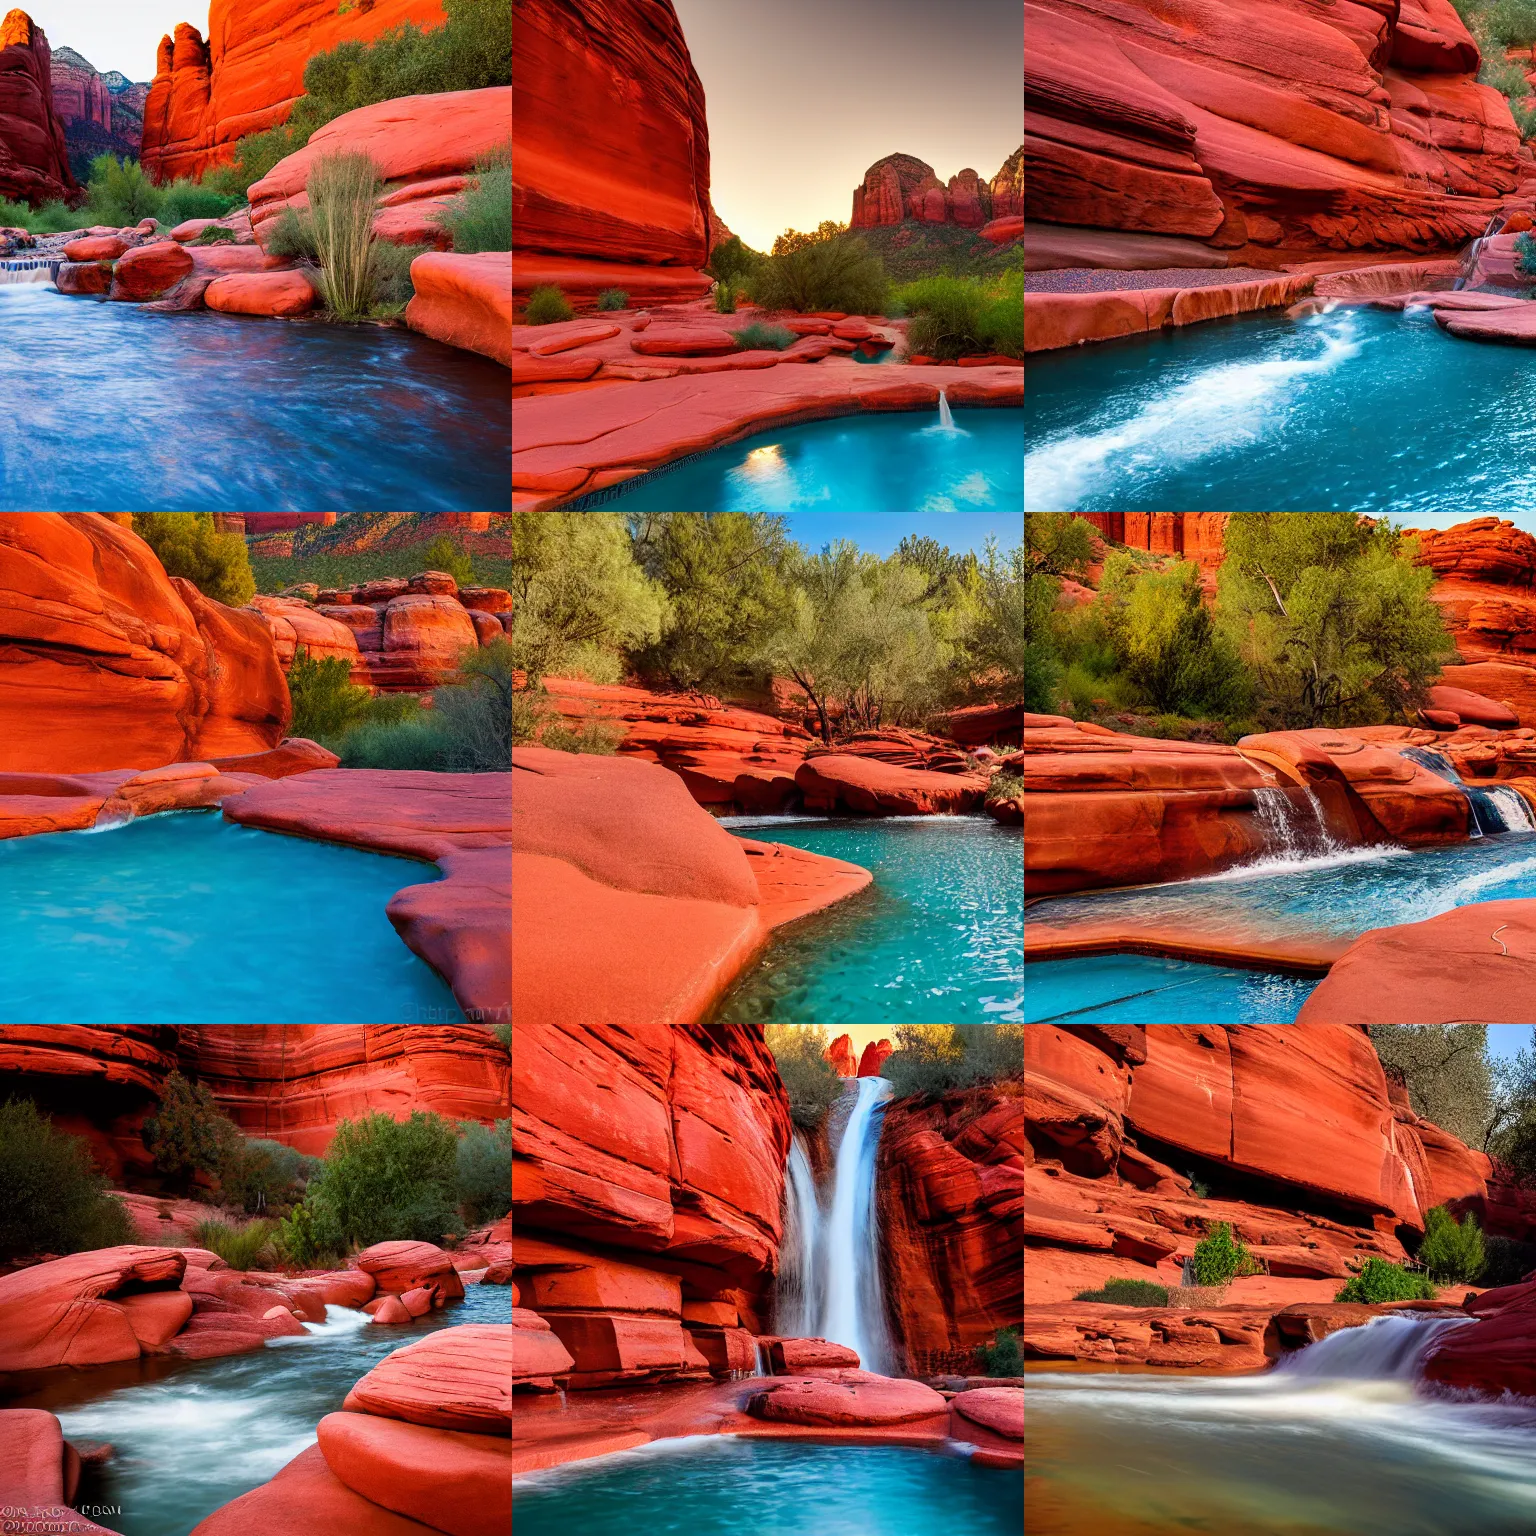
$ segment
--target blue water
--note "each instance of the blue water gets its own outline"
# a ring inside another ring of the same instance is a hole
[[[34,1023],[462,1023],[463,1016],[443,979],[405,946],[386,917],[386,905],[397,889],[441,878],[433,865],[241,827],[211,812],[155,815],[100,834],[63,833],[0,841],[0,1021]]]
[[[1219,321],[1031,357],[1026,407],[1025,494],[1030,510],[1343,510],[1412,514],[1426,511],[1483,514],[1536,505],[1536,393],[1530,389],[1530,352],[1524,348],[1460,341],[1440,331],[1427,310],[1398,314],[1349,307],[1294,323],[1275,313]]]
[[[863,866],[875,875],[872,887],[782,930],[721,1006],[721,1021],[836,1022],[1022,1022],[1022,830],[1003,827],[986,817],[920,817],[911,819],[799,820],[736,818],[727,824],[747,838],[786,844]]]
[[[1113,955],[1029,964],[1025,973],[1023,1019],[1025,1023],[1068,1022],[1229,1023],[1290,1023],[1317,983],[1316,978],[1305,979],[1136,955]]]
[[[850,355],[852,360],[858,364],[873,365],[884,364],[894,362],[900,349],[895,347],[867,351],[860,346]]]
[[[1023,1472],[973,1467],[965,1458],[894,1447],[835,1446],[745,1438],[689,1437],[514,1479],[514,1530],[522,1536],[772,1536],[1018,1536],[1023,1506]]]
[[[1021,511],[1024,418],[1021,409],[955,409],[956,433],[939,428],[937,411],[869,413],[760,433],[659,476],[605,504],[620,510],[735,510],[783,512],[830,506],[840,511],[935,512],[978,510]]]
[[[117,1507],[122,1513],[101,1516],[101,1523],[124,1536],[184,1536],[206,1515],[269,1479],[316,1440],[316,1424],[328,1413],[339,1410],[349,1389],[385,1356],[437,1329],[471,1323],[510,1323],[510,1287],[471,1285],[463,1299],[408,1325],[373,1327],[365,1312],[329,1307],[326,1325],[306,1324],[307,1334],[274,1340],[252,1354],[193,1362],[154,1356],[119,1365],[12,1377],[12,1384],[27,1382],[23,1394],[0,1399],[0,1406],[49,1409],[59,1415],[67,1439],[111,1443],[115,1456],[82,1486],[81,1502]]]
[[[62,296],[49,286],[0,285],[0,331],[5,405],[0,414],[0,510],[496,510],[510,507],[510,375],[500,364],[402,329],[268,320],[208,313],[156,314],[129,304]]]

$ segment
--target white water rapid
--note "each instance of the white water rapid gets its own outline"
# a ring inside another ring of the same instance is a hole
[[[781,1249],[774,1323],[775,1333],[787,1337],[814,1336],[822,1313],[825,1291],[820,1264],[823,1220],[812,1170],[803,1140],[797,1131],[793,1138],[786,1169],[784,1237]]]
[[[54,269],[57,264],[57,258],[22,257],[0,261],[0,284],[8,285],[19,284],[48,284],[54,282]]]
[[[1303,790],[1308,810],[1303,812],[1288,789],[1282,788],[1258,788],[1253,791],[1257,816],[1266,833],[1270,846],[1262,857],[1266,859],[1278,856],[1289,860],[1303,860],[1320,855],[1333,855],[1343,851],[1328,829],[1323,808],[1314,790],[1308,787]]]

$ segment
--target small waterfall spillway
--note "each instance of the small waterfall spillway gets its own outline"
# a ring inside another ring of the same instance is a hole
[[[1470,1322],[1469,1318],[1430,1317],[1401,1314],[1378,1317],[1361,1326],[1342,1329],[1280,1360],[1275,1371],[1293,1378],[1322,1378],[1375,1381],[1386,1380],[1415,1381],[1423,1361],[1440,1335]]]
[[[1490,833],[1536,830],[1529,805],[1517,789],[1496,783],[1468,784],[1445,754],[1433,748],[1405,746],[1399,752],[1460,789],[1470,805],[1469,837],[1478,838]]]
[[[953,430],[955,425],[951,409],[945,391],[941,388],[939,395],[940,426],[947,430]]]
[[[1293,788],[1286,787],[1256,788],[1253,792],[1257,817],[1265,832],[1270,848],[1263,857],[1302,861],[1310,858],[1342,852],[1343,848],[1329,831],[1324,809],[1315,791],[1310,786]],[[1304,799],[1305,809],[1297,802],[1298,790]]]
[[[47,284],[54,281],[60,262],[58,257],[21,256],[0,259],[0,285],[29,284]]]
[[[1507,214],[1501,210],[1493,215],[1483,233],[1472,240],[1463,254],[1458,275],[1453,285],[1453,291],[1461,291],[1474,281],[1477,275],[1481,254],[1488,241],[1502,230],[1507,220]]]
[[[843,1092],[852,1101],[835,1157],[830,1195],[825,1205],[819,1200],[808,1156],[798,1136],[792,1142],[786,1173],[786,1216],[775,1312],[775,1330],[782,1335],[821,1337],[857,1351],[863,1369],[888,1374],[893,1352],[886,1323],[880,1263],[880,1236],[875,1201],[877,1153],[885,1108],[894,1088],[883,1076],[852,1079]]]

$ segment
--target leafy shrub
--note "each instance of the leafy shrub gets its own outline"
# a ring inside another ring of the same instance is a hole
[[[462,653],[456,681],[434,690],[432,716],[448,745],[449,771],[468,772],[506,771],[511,764],[512,650],[510,639],[500,638]]]
[[[211,225],[204,228],[189,244],[206,246],[215,244],[236,243],[236,237],[234,231],[222,225]]]
[[[1425,1235],[1417,1255],[1418,1261],[1437,1284],[1474,1283],[1479,1280],[1485,1261],[1483,1235],[1474,1215],[1469,1212],[1459,1224],[1444,1205],[1433,1207],[1426,1215]]]
[[[343,1257],[342,1248],[326,1248],[318,1231],[314,1213],[304,1204],[299,1204],[285,1217],[278,1220],[273,1239],[276,1250],[289,1267],[300,1270],[321,1267],[338,1267]]]
[[[893,1027],[896,1048],[883,1065],[882,1074],[892,1080],[897,1097],[935,1093],[1019,1073],[1023,1070],[1023,1025],[898,1025]]]
[[[737,288],[729,282],[720,281],[715,284],[712,296],[713,307],[718,314],[734,314],[737,309]]]
[[[322,1163],[320,1159],[307,1156],[283,1143],[259,1138],[244,1138],[225,1147],[218,1170],[221,1192],[225,1203],[239,1206],[249,1214],[280,1210],[300,1202],[309,1179]]]
[[[353,728],[333,750],[337,751],[343,767],[356,768],[448,772],[449,748],[437,723],[423,716],[393,723],[365,723]]]
[[[440,534],[427,547],[424,553],[426,569],[442,571],[452,575],[461,587],[475,584],[475,574],[473,557],[460,543],[447,534]]]
[[[245,1272],[263,1266],[262,1260],[272,1247],[279,1226],[274,1220],[258,1219],[237,1227],[216,1219],[198,1223],[193,1232],[194,1245],[214,1252],[234,1270]]]
[[[1245,1244],[1234,1238],[1230,1224],[1220,1221],[1213,1225],[1208,1235],[1195,1245],[1192,1263],[1194,1282],[1199,1287],[1224,1287],[1236,1277],[1261,1273],[1260,1267]]]
[[[732,283],[745,278],[762,258],[760,254],[748,248],[738,236],[733,237],[714,246],[708,265],[705,269],[707,273],[723,283]]]
[[[400,245],[388,240],[378,239],[372,245],[373,314],[392,315],[401,313],[414,295],[411,267],[416,258],[433,247],[424,244]]]
[[[163,188],[164,196],[158,215],[162,222],[171,227],[194,218],[222,218],[241,203],[242,199],[231,193],[221,192],[186,179],[178,179],[167,188]]]
[[[432,1112],[414,1111],[406,1121],[396,1121],[381,1112],[340,1123],[319,1173],[312,1179],[303,1206],[312,1221],[312,1238],[319,1247],[341,1249],[391,1240],[415,1240],[436,1243],[463,1230],[457,1211],[458,1139],[451,1124]]]
[[[782,351],[793,345],[798,338],[794,332],[786,328],[759,323],[752,323],[733,333],[739,348],[743,350],[769,350]]]
[[[1536,237],[1529,231],[1523,231],[1515,236],[1515,248],[1517,255],[1517,266],[1522,275],[1536,277]]]
[[[311,657],[306,646],[299,645],[288,675],[288,684],[294,712],[288,734],[318,741],[343,736],[352,726],[362,723],[367,717],[372,697],[368,689],[350,684],[350,664],[345,658],[336,657],[319,659]]]
[[[855,237],[841,237],[817,242],[762,259],[746,279],[749,296],[764,310],[827,311],[861,314],[882,313],[889,287],[883,265],[863,241]]]
[[[288,206],[284,208],[267,230],[265,237],[267,253],[275,256],[312,262],[319,258],[313,223],[307,211]]]
[[[88,183],[87,223],[94,222],[122,227],[136,224],[145,218],[159,216],[166,196],[165,191],[153,183],[135,159],[103,154],[91,161]]]
[[[1484,1236],[1484,1262],[1479,1283],[1490,1288],[1519,1283],[1536,1270],[1536,1245],[1497,1235]]]
[[[1436,1288],[1426,1276],[1408,1272],[1400,1266],[1378,1258],[1367,1258],[1360,1274],[1348,1282],[1337,1294],[1335,1300],[1341,1302],[1377,1303],[1401,1300],[1426,1300],[1435,1298]]]
[[[169,575],[182,577],[192,582],[205,596],[236,608],[247,602],[257,589],[244,538],[239,533],[219,531],[210,512],[196,513],[133,513],[133,531],[148,543]]]
[[[898,299],[913,318],[908,329],[907,352],[949,362],[968,355],[999,354],[1022,359],[1023,273],[1014,273],[989,283],[973,278],[933,277],[913,283],[898,290]]]
[[[1011,799],[1022,793],[1023,787],[1022,770],[1018,773],[1003,771],[993,776],[985,796],[985,801],[989,804]]]
[[[477,158],[474,175],[462,193],[448,201],[436,216],[436,222],[450,234],[454,251],[460,253],[511,251],[511,154],[509,145]]]
[[[141,1135],[158,1171],[176,1187],[186,1191],[198,1173],[216,1174],[227,1151],[240,1137],[232,1122],[218,1110],[210,1090],[173,1070],[165,1081],[156,1113],[145,1120]]]
[[[59,200],[51,200],[35,210],[26,203],[0,198],[0,226],[25,229],[35,235],[60,233],[81,228],[88,220]]]
[[[1023,1369],[1022,1347],[1017,1329],[1007,1328],[996,1333],[992,1346],[982,1345],[977,1347],[976,1355],[985,1375],[992,1377],[1017,1377],[1022,1375]]]
[[[782,256],[806,249],[814,245],[834,242],[848,233],[849,225],[831,220],[823,220],[814,231],[805,232],[789,229],[775,239],[772,249],[772,256]]]
[[[511,1021],[496,1022],[491,1025],[492,1031],[498,1040],[510,1051],[511,1043]]]
[[[1124,1278],[1108,1279],[1101,1289],[1081,1291],[1074,1296],[1074,1300],[1133,1306],[1162,1306],[1168,1303],[1169,1293],[1166,1287],[1150,1282]]]
[[[825,1058],[828,1041],[826,1028],[814,1025],[768,1025],[766,1029],[766,1041],[773,1055],[790,1101],[792,1121],[803,1129],[813,1130],[821,1124],[830,1108],[842,1094],[844,1080]]]
[[[627,310],[629,306],[629,295],[623,290],[615,288],[608,288],[599,293],[596,303],[597,310],[601,312],[618,312]]]
[[[511,1210],[511,1120],[503,1118],[490,1128],[473,1121],[459,1123],[457,1157],[457,1193],[461,1209],[467,1221],[474,1225],[496,1220]]]
[[[138,1241],[123,1204],[107,1194],[107,1184],[95,1168],[86,1141],[59,1131],[31,1100],[9,1099],[0,1109],[0,1260],[45,1253],[64,1254]]]
[[[557,287],[546,285],[534,289],[529,296],[523,316],[523,323],[531,325],[542,325],[562,322],[574,318],[574,311],[564,295]]]
[[[373,307],[375,264],[372,222],[382,187],[375,162],[365,153],[342,152],[321,157],[311,166],[306,183],[316,249],[315,286],[329,313],[338,320],[353,321],[367,318]]]

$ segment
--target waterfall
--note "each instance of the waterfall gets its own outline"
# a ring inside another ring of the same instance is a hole
[[[1497,810],[1503,823],[1503,829],[1507,831],[1536,831],[1536,824],[1533,820],[1529,804],[1518,790],[1506,785],[1495,785],[1483,791]]]
[[[1453,285],[1453,291],[1462,291],[1476,275],[1481,253],[1488,240],[1501,231],[1508,215],[1501,211],[1494,214],[1482,234],[1472,240],[1463,255],[1458,275]]]
[[[1511,831],[1536,830],[1528,805],[1519,792],[1506,785],[1483,786],[1466,784],[1447,755],[1435,749],[1408,746],[1400,748],[1400,753],[1461,789],[1470,807],[1469,839]]]
[[[939,400],[940,422],[941,427],[947,430],[953,430],[955,426],[950,406],[945,392],[942,388],[939,392]]]
[[[1308,815],[1298,806],[1291,790],[1277,787],[1258,788],[1253,791],[1256,814],[1270,847],[1265,856],[1279,855],[1287,859],[1302,860],[1320,855],[1330,855],[1345,851],[1328,830],[1324,809],[1315,791],[1308,785],[1304,790]]]
[[[21,257],[0,260],[0,285],[17,284],[47,284],[53,282],[59,262],[59,257]]]
[[[892,1096],[893,1084],[882,1076],[856,1079],[856,1098],[837,1152],[833,1196],[822,1243],[826,1256],[826,1299],[820,1336],[856,1350],[864,1370],[888,1373],[890,1351],[886,1331],[880,1273],[879,1234],[874,1198],[876,1156],[886,1101]]]
[[[774,1331],[785,1337],[814,1336],[823,1311],[825,1290],[821,1277],[822,1215],[813,1174],[802,1136],[797,1131],[793,1137],[786,1168],[784,1237],[781,1248]]]
[[[1414,1380],[1435,1339],[1447,1331],[1464,1325],[1473,1319],[1417,1316],[1402,1313],[1377,1317],[1361,1326],[1342,1329],[1278,1362],[1275,1371],[1298,1377],[1346,1378],[1358,1380]]]

